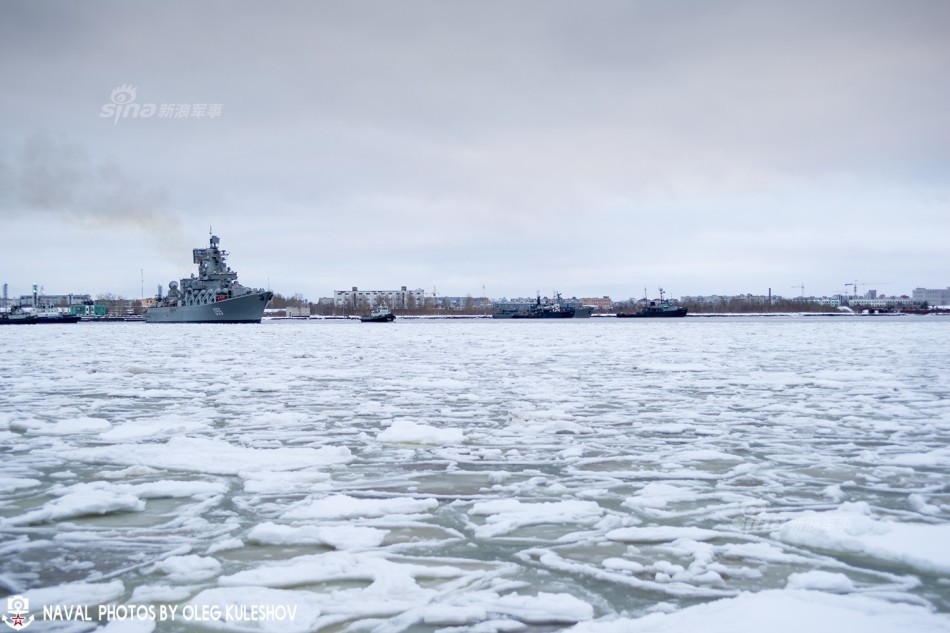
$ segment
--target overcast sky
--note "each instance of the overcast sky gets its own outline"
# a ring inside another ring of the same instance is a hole
[[[950,283],[950,1],[580,1],[96,2],[0,2],[0,280],[18,295],[37,282],[51,293],[111,293],[137,297],[154,294],[156,285],[192,273],[191,248],[205,246],[212,226],[244,283],[315,300],[337,289],[419,287],[446,295],[522,296],[557,289],[566,295],[628,297],[662,286],[675,295],[757,292],[823,294],[842,292],[847,281],[894,295]],[[103,107],[124,101],[146,108],[117,119]]]

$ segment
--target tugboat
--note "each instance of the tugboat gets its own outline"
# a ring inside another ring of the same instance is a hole
[[[650,301],[636,312],[630,313],[619,312],[615,315],[619,318],[671,318],[686,317],[688,310],[685,306],[680,306],[668,300],[664,300],[664,290],[660,287],[660,302]],[[644,299],[645,304],[648,301]]]
[[[15,305],[8,311],[0,312],[0,325],[11,324],[34,324],[38,323],[38,319],[34,314],[25,312],[20,305]]]
[[[375,308],[370,315],[364,315],[360,317],[360,322],[391,322],[395,320],[395,315],[385,305]]]
[[[7,324],[43,324],[76,323],[82,320],[80,316],[63,312],[49,305],[41,306],[37,291],[37,285],[33,284],[32,308],[28,310],[21,304],[15,304],[8,309],[0,312],[0,325]]]
[[[26,312],[19,306],[14,306],[10,311],[6,312],[0,313],[0,325],[13,324],[47,324],[70,323],[78,323],[82,318],[78,315],[65,314],[58,312]]]
[[[149,323],[260,323],[266,306],[273,296],[271,291],[243,286],[237,280],[237,273],[226,265],[227,252],[218,248],[219,238],[211,234],[209,248],[193,249],[193,262],[199,266],[199,276],[181,279],[181,283],[171,280],[167,296],[161,297],[161,288],[156,298],[156,306],[148,308],[144,320]]]

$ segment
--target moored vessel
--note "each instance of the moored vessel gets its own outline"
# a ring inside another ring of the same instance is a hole
[[[630,313],[619,312],[615,315],[620,318],[657,318],[686,317],[688,310],[685,306],[678,306],[668,301],[656,302],[651,300],[650,304],[636,312]]]
[[[79,316],[48,309],[42,312],[37,310],[29,311],[24,310],[22,306],[17,305],[6,311],[0,312],[0,325],[27,324],[48,324],[77,323],[82,319]]]
[[[208,249],[193,249],[193,262],[199,266],[198,277],[183,278],[180,282],[170,281],[167,295],[162,297],[160,292],[156,299],[156,306],[148,308],[145,317],[147,323],[260,323],[266,306],[273,296],[272,291],[246,287],[237,282],[237,273],[227,266],[226,260],[228,253],[218,247],[220,241],[217,236],[211,235]]]
[[[36,317],[34,314],[25,312],[20,306],[13,306],[10,310],[0,313],[0,325],[25,324],[34,324],[38,322]]]
[[[364,315],[360,317],[360,322],[391,322],[395,320],[395,315],[385,306],[380,306],[373,310],[370,315]]]
[[[538,319],[561,318],[573,318],[575,314],[575,307],[562,299],[560,293],[555,293],[555,299],[551,300],[546,297],[542,300],[539,293],[535,302],[523,302],[496,304],[496,309],[492,316],[496,319]]]
[[[664,298],[664,290],[660,288],[660,301],[650,301],[644,298],[642,307],[637,311],[628,313],[624,312],[618,312],[615,317],[622,318],[673,318],[684,317],[687,315],[688,309]]]

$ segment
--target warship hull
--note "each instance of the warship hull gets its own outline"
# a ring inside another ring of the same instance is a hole
[[[568,309],[560,312],[549,312],[539,313],[528,310],[519,312],[512,310],[501,310],[497,311],[492,314],[492,319],[523,319],[546,318],[589,318],[592,312],[590,308],[580,308],[572,311]]]
[[[262,291],[210,303],[197,305],[173,306],[163,306],[148,308],[144,320],[149,323],[260,323],[266,306],[274,294],[268,291]]]
[[[548,310],[536,310],[531,312],[516,314],[510,317],[513,319],[566,319],[574,317],[574,310],[568,310],[554,311]]]

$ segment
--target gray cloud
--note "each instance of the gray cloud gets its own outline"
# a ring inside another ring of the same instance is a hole
[[[936,271],[950,269],[940,236],[950,231],[946,174],[950,168],[950,129],[947,124],[950,4],[919,0],[897,6],[890,2],[477,2],[231,3],[93,4],[8,2],[0,6],[0,78],[7,89],[0,114],[18,125],[0,133],[4,147],[17,147],[32,130],[65,131],[93,156],[113,156],[122,173],[102,176],[99,163],[86,160],[80,181],[100,184],[71,187],[72,165],[32,193],[34,201],[109,199],[106,190],[141,202],[160,226],[178,221],[190,240],[175,257],[180,263],[212,223],[241,262],[242,276],[257,271],[312,297],[349,285],[435,285],[462,294],[488,286],[509,294],[568,282],[594,294],[663,284],[688,293],[745,290],[804,280],[815,291],[835,292],[848,277],[889,278],[899,269],[898,287],[946,283]],[[222,103],[219,119],[102,121],[97,115],[113,86],[136,84],[141,103]],[[102,202],[98,217],[121,232],[123,205]],[[135,182],[160,182],[174,197],[174,206]]]

